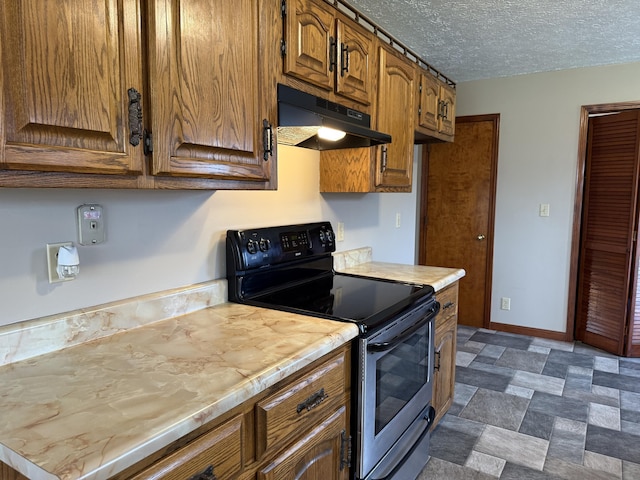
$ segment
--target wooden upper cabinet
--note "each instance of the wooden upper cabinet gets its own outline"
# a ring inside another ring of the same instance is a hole
[[[406,112],[415,111],[416,95],[415,64],[411,62],[385,45],[380,41],[378,52],[378,85],[375,112],[372,121],[374,129],[392,135],[392,144],[373,147],[322,151],[320,155],[320,192],[411,192],[412,180],[415,118]]]
[[[377,147],[376,174],[375,187],[385,187],[406,188],[406,192],[411,190],[413,160],[413,142],[414,118],[406,113],[415,111],[415,66],[385,46],[379,46],[379,67],[376,124],[376,129],[391,135],[393,143]]]
[[[374,35],[350,20],[344,18],[331,6],[320,0],[286,0],[284,20],[285,53],[284,58],[284,73],[297,78],[329,92],[333,92],[364,105],[371,104],[372,87],[371,70],[373,65]]]
[[[258,36],[262,29],[257,2],[253,0],[200,0],[196,2],[184,0],[154,0],[149,2],[149,73],[150,95],[152,103],[153,160],[151,170],[154,175],[267,182],[270,178],[271,164],[275,160],[272,154],[266,153],[272,142],[270,129],[276,118],[275,85],[266,85],[262,76]]]
[[[352,23],[337,19],[337,59],[336,76],[337,80],[336,93],[367,105],[371,102],[372,87],[371,72],[373,61],[372,55],[374,50],[372,34]]]
[[[0,170],[20,170],[50,172],[93,173],[127,175],[142,172],[144,159],[141,139],[131,139],[128,90],[134,87],[139,93],[143,89],[141,55],[139,0],[103,0],[98,2],[18,1],[0,1],[0,56],[1,60],[0,87],[2,98],[0,105]],[[136,120],[133,127],[141,130]]]
[[[448,141],[453,141],[453,137],[455,132],[455,110],[456,94],[453,87],[440,80],[428,72],[421,70],[418,88],[418,121],[416,128],[418,133],[441,140]]]

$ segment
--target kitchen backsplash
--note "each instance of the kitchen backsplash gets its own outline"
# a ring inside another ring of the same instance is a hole
[[[18,323],[0,327],[0,366],[34,357],[154,322],[186,314],[227,301],[227,279],[219,279],[190,286],[141,296]],[[371,261],[372,253],[371,246],[334,253],[334,268],[339,270]]]
[[[0,327],[0,365],[6,364],[26,359],[103,337],[154,322],[182,315],[227,301],[227,279],[221,279],[182,288],[155,293],[93,307],[86,308]]]

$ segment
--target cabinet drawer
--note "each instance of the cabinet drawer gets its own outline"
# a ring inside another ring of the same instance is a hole
[[[458,284],[456,281],[454,284],[436,293],[436,300],[440,303],[441,307],[440,313],[435,321],[437,325],[458,312]]]
[[[344,402],[345,384],[345,354],[343,352],[313,370],[308,374],[290,384],[264,400],[256,404],[256,431],[257,451],[258,457],[266,451],[305,430],[325,417],[338,402]]]
[[[241,470],[242,466],[242,434],[243,416],[239,415],[206,433],[152,465],[142,472],[132,477],[131,480],[186,480],[212,467],[214,475],[220,479],[227,479]]]

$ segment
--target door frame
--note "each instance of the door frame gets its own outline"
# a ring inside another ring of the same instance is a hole
[[[587,146],[589,119],[590,114],[603,114],[619,112],[635,109],[640,109],[640,101],[625,102],[589,105],[582,105],[580,113],[576,181],[576,190],[574,202],[574,213],[570,260],[569,286],[565,340],[570,342],[575,340],[575,331],[578,289],[578,282],[580,247],[584,194]]]
[[[496,196],[497,184],[497,171],[500,127],[500,113],[456,117],[455,124],[489,121],[493,123],[494,133],[492,141],[491,176],[489,189],[490,193],[489,204],[489,213],[487,235],[487,250],[486,257],[484,313],[483,328],[491,328],[491,308],[494,238]],[[423,146],[420,183],[419,253],[418,258],[420,264],[426,264],[426,251],[427,199],[429,163],[429,144]]]

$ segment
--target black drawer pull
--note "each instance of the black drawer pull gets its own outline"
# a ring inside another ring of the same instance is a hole
[[[455,306],[455,303],[453,302],[448,302],[443,306],[443,310],[445,310],[451,308]]]
[[[205,470],[190,477],[189,478],[188,480],[217,480],[217,478],[213,470],[213,465],[209,465]]]
[[[310,411],[312,409],[316,407],[325,400],[329,396],[325,393],[324,388],[322,388],[297,406],[297,413],[300,414],[304,410]]]

